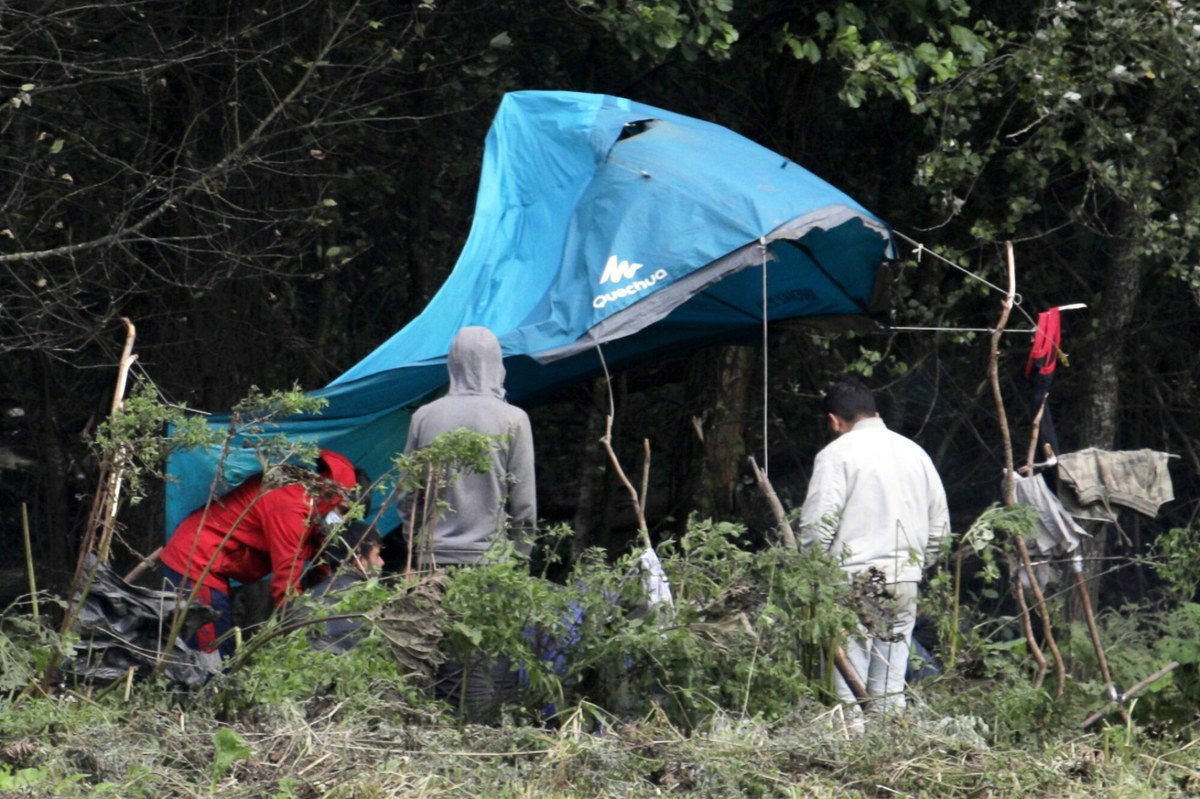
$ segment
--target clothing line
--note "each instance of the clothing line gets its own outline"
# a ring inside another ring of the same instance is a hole
[[[914,246],[913,254],[918,263],[925,252],[937,259],[996,291],[1006,294],[1006,290],[945,257],[921,243],[899,231],[893,230],[893,234]],[[978,332],[995,333],[995,328],[965,328],[943,327],[898,326],[886,328],[890,331],[903,332]],[[1024,298],[1018,293],[1013,296],[1013,307],[1031,322],[1035,321],[1022,306]],[[1077,302],[1056,306],[1050,310],[1067,311],[1088,308],[1087,303]],[[1029,330],[1022,329],[1001,331],[1007,333],[1036,333],[1036,328]]]
[[[926,248],[924,244],[894,229],[893,233],[915,247],[913,252],[918,262],[923,254],[927,252],[935,258],[995,290],[1006,294],[1006,290],[977,275],[933,250]],[[1014,298],[1014,306],[1020,307],[1020,299]]]
[[[996,333],[996,328],[949,327],[927,326],[889,326],[883,329],[887,332],[975,332]],[[1032,334],[1036,332],[1036,328],[1031,329],[1005,329],[1000,332],[1004,333],[1015,333]]]

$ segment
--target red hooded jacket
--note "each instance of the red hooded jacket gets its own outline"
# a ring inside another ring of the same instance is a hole
[[[271,573],[271,594],[277,606],[292,593],[298,593],[304,563],[314,555],[318,544],[313,535],[324,516],[338,504],[338,500],[318,500],[302,485],[293,483],[261,493],[261,476],[255,476],[210,504],[193,512],[181,522],[161,553],[161,562],[192,581],[200,581],[208,587],[228,594],[230,578],[248,585]],[[320,473],[351,492],[358,486],[354,468],[347,458],[333,451],[322,450],[318,464]],[[201,581],[201,576],[211,561],[212,567]]]

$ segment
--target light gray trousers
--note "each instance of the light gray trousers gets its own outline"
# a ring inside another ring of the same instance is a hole
[[[864,629],[847,640],[844,646],[846,657],[864,685],[871,700],[869,709],[872,714],[900,712],[905,706],[905,678],[917,607],[918,586],[916,582],[890,583],[889,588],[896,598],[897,613],[891,628],[895,641],[869,637]],[[851,712],[857,717],[861,712],[853,693],[839,672],[835,672],[834,684],[839,697],[843,702],[851,703]]]

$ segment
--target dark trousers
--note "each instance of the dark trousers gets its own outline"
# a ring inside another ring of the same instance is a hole
[[[518,672],[511,668],[510,662],[503,658],[492,661],[475,656],[460,660],[452,657],[438,667],[434,691],[435,697],[448,702],[468,721],[481,723],[495,720],[503,703],[514,701],[518,687]]]
[[[232,637],[225,637],[218,646],[216,642],[228,633],[233,627],[232,603],[228,594],[202,585],[197,592],[195,602],[212,608],[220,614],[217,620],[201,626],[184,641],[194,649],[209,653],[218,650],[223,658],[230,657],[234,652],[235,643]],[[195,584],[173,569],[160,563],[159,568],[164,584],[164,590],[178,591],[182,588],[185,598]]]

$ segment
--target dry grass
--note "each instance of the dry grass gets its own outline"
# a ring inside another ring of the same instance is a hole
[[[10,784],[21,773],[31,782],[12,796],[238,797],[648,797],[652,796],[871,797],[1151,797],[1200,795],[1200,747],[1180,738],[1158,741],[1115,727],[1086,735],[1069,733],[1065,723],[1056,735],[1031,736],[1028,746],[998,741],[985,717],[953,715],[918,700],[905,717],[876,725],[863,736],[849,735],[836,714],[816,706],[800,708],[792,717],[772,724],[718,714],[699,732],[686,736],[657,714],[637,720],[604,719],[585,707],[565,716],[556,730],[506,724],[489,727],[459,725],[447,716],[420,717],[410,708],[380,705],[348,714],[340,702],[315,712],[290,703],[224,725],[199,701],[186,710],[149,690],[131,703],[104,709],[49,698],[4,710],[2,729],[7,737],[23,724],[27,733],[7,738],[0,752]],[[217,731],[229,726],[247,747],[224,773],[214,772]],[[929,699],[940,704],[963,692],[947,691]]]

